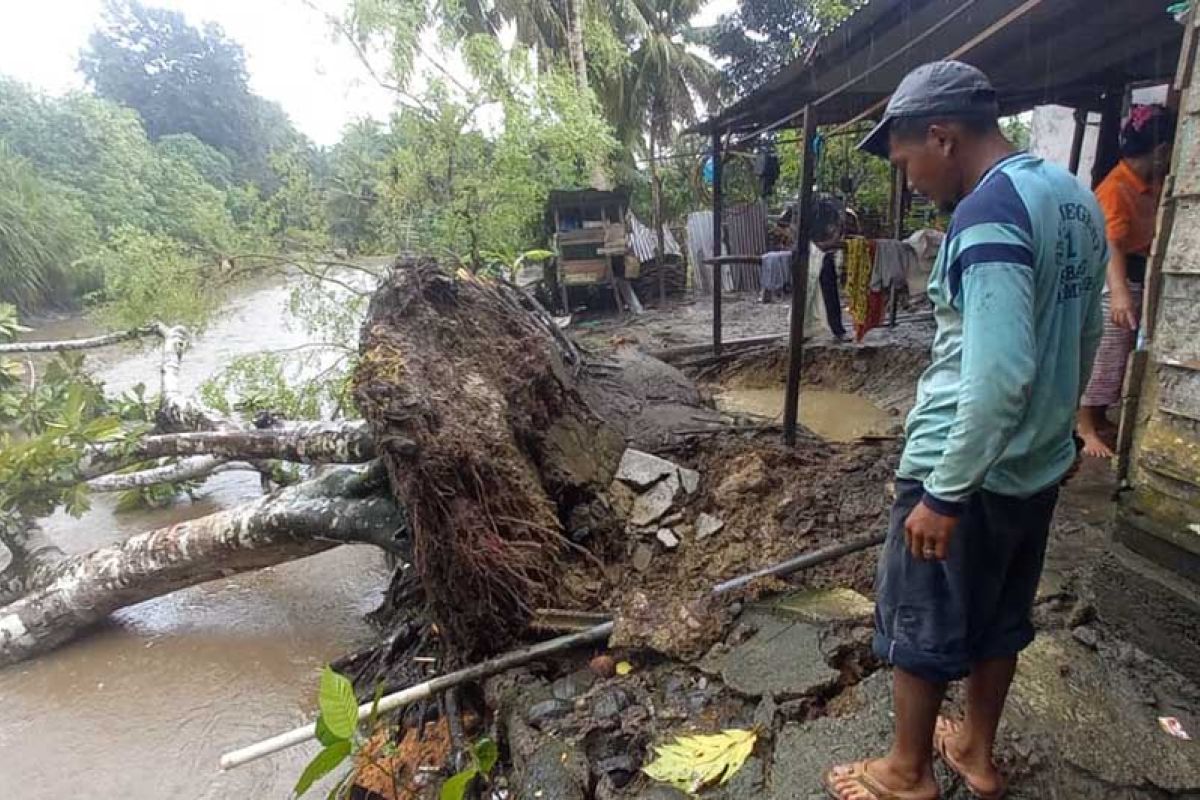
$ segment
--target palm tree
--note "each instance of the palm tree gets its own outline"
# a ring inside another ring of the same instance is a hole
[[[658,161],[664,145],[672,139],[677,125],[696,122],[699,102],[711,106],[716,100],[718,69],[692,48],[701,44],[701,30],[692,26],[691,21],[702,5],[702,0],[628,0],[614,18],[633,45],[625,69],[605,82],[600,91],[607,115],[614,125],[619,139],[632,146],[645,145],[650,165],[654,223],[657,235],[660,304],[665,302],[664,261],[665,250],[662,214],[662,185]]]
[[[587,87],[587,66],[583,43],[583,5],[589,0],[495,0],[489,3],[484,0],[470,0],[460,8],[460,25],[467,33],[486,33],[497,36],[504,24],[513,24],[516,40],[527,47],[536,48],[542,56],[551,58],[566,55],[579,90]]]

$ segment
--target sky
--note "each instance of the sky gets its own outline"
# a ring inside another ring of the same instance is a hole
[[[349,46],[334,38],[323,15],[300,0],[144,0],[150,5],[181,10],[193,25],[208,21],[219,23],[228,35],[245,49],[252,91],[280,103],[295,125],[319,145],[335,144],[345,123],[363,117],[386,119],[392,107],[392,94],[374,83]],[[76,67],[80,52],[100,17],[104,0],[0,0],[0,72],[54,95],[85,87]],[[710,0],[694,22],[709,25],[719,14],[734,9],[737,0]],[[348,0],[314,0],[314,4],[327,11],[338,13]]]

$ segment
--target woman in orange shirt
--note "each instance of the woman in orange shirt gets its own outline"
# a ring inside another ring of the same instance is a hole
[[[1106,415],[1108,407],[1119,402],[1127,360],[1135,345],[1142,303],[1142,291],[1147,260],[1154,237],[1158,203],[1163,180],[1168,173],[1175,121],[1170,111],[1161,105],[1135,105],[1121,133],[1121,160],[1096,189],[1096,196],[1105,215],[1110,253],[1104,297],[1105,327],[1089,383],[1083,396],[1078,414],[1077,429],[1087,455],[1106,458],[1113,457],[1113,451],[1105,440],[1113,428]]]

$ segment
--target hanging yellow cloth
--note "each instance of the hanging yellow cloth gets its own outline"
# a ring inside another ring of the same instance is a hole
[[[846,291],[850,316],[856,325],[864,325],[868,316],[870,281],[873,264],[868,241],[862,238],[847,238],[846,243]]]

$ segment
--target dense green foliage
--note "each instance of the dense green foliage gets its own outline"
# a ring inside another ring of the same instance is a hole
[[[123,321],[152,317],[195,321],[196,316],[175,317],[173,308],[160,309],[159,291],[189,292],[207,284],[223,258],[228,258],[257,239],[264,214],[255,207],[240,224],[233,216],[242,190],[221,179],[228,159],[190,136],[170,137],[156,144],[147,137],[136,113],[106,101],[83,95],[47,99],[9,80],[0,79],[0,238],[0,299],[27,309],[65,303],[90,292],[96,301],[109,302]],[[154,280],[135,288],[131,280],[140,273]]]
[[[151,139],[156,141],[172,135],[188,134],[228,157],[239,178],[273,189],[269,158],[271,152],[297,142],[300,138],[278,106],[253,94],[249,89],[244,52],[239,44],[228,39],[219,26],[209,23],[200,28],[188,24],[181,12],[143,6],[138,0],[109,0],[101,26],[92,34],[80,60],[80,69],[97,95],[138,112]]]
[[[813,46],[822,34],[828,32],[862,4],[862,0],[739,0],[738,9],[721,16],[707,35],[707,43],[713,55],[723,62],[723,94],[730,98],[740,96],[759,86],[789,63],[802,56]]]

